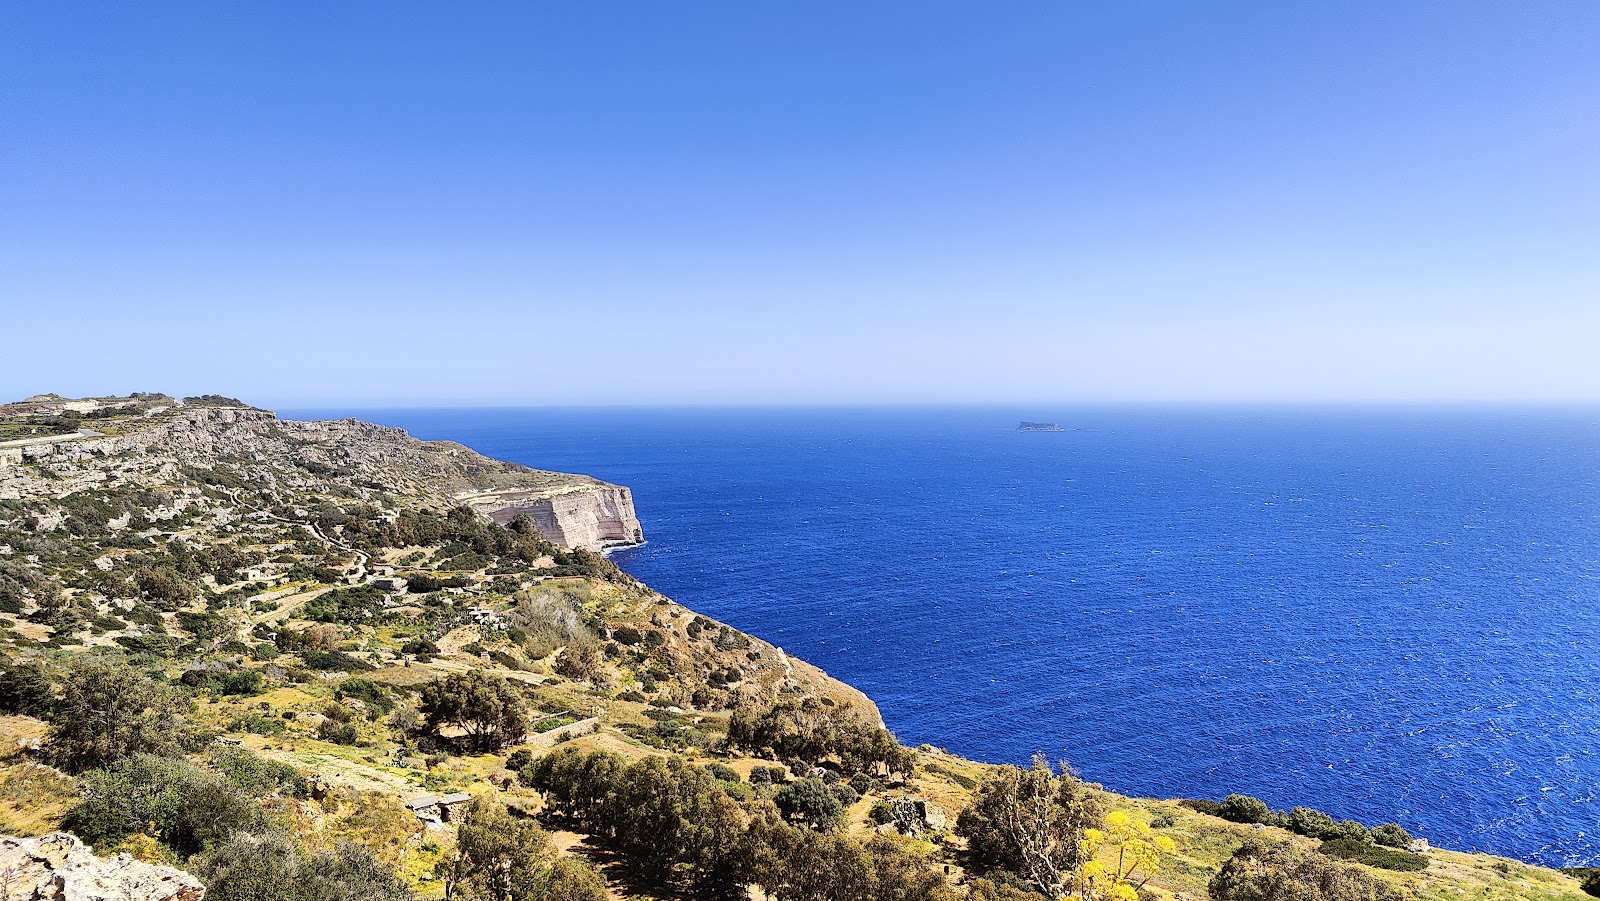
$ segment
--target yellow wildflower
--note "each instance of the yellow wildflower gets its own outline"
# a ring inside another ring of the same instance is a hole
[[[1129,823],[1130,819],[1129,815],[1124,811],[1116,810],[1107,815],[1106,821],[1108,825],[1114,828],[1120,828],[1125,826]]]

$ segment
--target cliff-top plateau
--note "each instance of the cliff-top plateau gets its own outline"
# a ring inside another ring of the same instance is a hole
[[[545,901],[612,898],[915,899],[1251,899],[1582,899],[1600,880],[1486,855],[1429,848],[1400,825],[1339,822],[1307,807],[1278,812],[1242,795],[1216,801],[1125,798],[1041,760],[1030,768],[976,763],[929,746],[900,746],[866,696],[755,636],[682,607],[619,570],[600,551],[645,538],[627,487],[488,459],[466,447],[356,420],[294,422],[228,397],[140,394],[79,400],[41,394],[0,409],[0,899],[168,901],[388,901]]]

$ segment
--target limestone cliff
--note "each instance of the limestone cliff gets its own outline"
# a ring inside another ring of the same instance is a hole
[[[90,414],[76,433],[0,441],[0,500],[59,498],[83,490],[102,487],[162,488],[183,484],[193,472],[227,464],[232,474],[256,487],[282,488],[286,497],[298,489],[323,489],[333,482],[350,495],[383,507],[422,505],[445,507],[465,503],[504,522],[526,512],[553,542],[592,550],[644,540],[628,490],[586,476],[543,471],[488,458],[456,442],[416,440],[403,430],[352,419],[304,422],[278,419],[272,412],[237,404],[188,404],[160,395],[57,402],[63,410]],[[60,412],[36,399],[0,407],[0,423]]]
[[[75,836],[58,832],[41,837],[28,839],[0,836],[0,896],[7,901],[202,901],[205,889],[196,877],[175,868],[144,863],[123,854],[110,858],[99,858]]]
[[[607,547],[640,543],[643,539],[642,529],[635,513],[630,490],[625,487],[601,483],[592,485],[578,485],[549,489],[516,489],[468,494],[457,497],[501,524],[507,523],[519,515],[529,515],[543,533],[553,541],[570,547],[597,550]]]

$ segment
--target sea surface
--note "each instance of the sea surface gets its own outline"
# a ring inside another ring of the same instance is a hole
[[[613,554],[624,569],[690,607],[772,641],[869,693],[898,737],[989,761],[1024,763],[1034,752],[1069,761],[1084,777],[1130,795],[1220,798],[1233,791],[1259,796],[1278,809],[1301,804],[1371,824],[1393,820],[1445,847],[1486,850],[1553,865],[1600,863],[1600,410],[1361,409],[626,409],[311,410],[286,415],[356,415],[537,467],[587,473],[632,487],[648,544]],[[1059,419],[1064,432],[1018,433],[1018,419]]]

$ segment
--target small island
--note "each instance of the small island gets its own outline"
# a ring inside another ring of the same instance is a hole
[[[1064,430],[1056,422],[1040,422],[1020,421],[1017,431],[1036,432],[1059,432]]]

